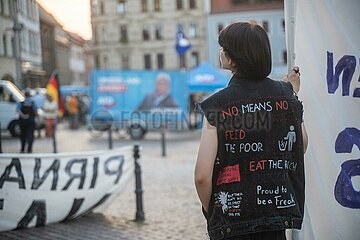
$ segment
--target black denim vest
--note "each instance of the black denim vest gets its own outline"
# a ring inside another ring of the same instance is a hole
[[[205,214],[207,219],[208,231],[210,238],[215,240],[258,232],[281,230],[289,228],[300,229],[303,217],[305,192],[303,143],[301,127],[302,119],[302,103],[294,96],[292,87],[290,83],[272,80],[268,78],[260,80],[240,78],[234,75],[228,86],[224,89],[214,94],[198,105],[205,115],[209,123],[217,128],[218,142],[217,156],[215,161],[212,180],[212,191],[208,213]]]

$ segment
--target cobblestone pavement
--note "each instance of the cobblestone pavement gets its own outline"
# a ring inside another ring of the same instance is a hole
[[[118,239],[122,240],[129,239],[147,239],[151,240],[172,239],[200,240],[207,239],[206,232],[206,224],[201,212],[200,204],[197,198],[193,181],[193,172],[200,135],[199,131],[187,131],[176,133],[167,133],[166,157],[161,157],[161,133],[149,133],[144,140],[137,142],[142,146],[141,157],[142,175],[144,195],[143,196],[144,201],[145,223],[134,223],[136,209],[135,202],[135,181],[133,180],[127,185],[123,192],[119,194],[107,209],[101,214],[91,214],[72,221],[48,225],[44,227],[27,229],[0,233],[0,239]],[[96,139],[92,138],[86,129],[72,130],[67,129],[65,125],[60,125],[57,133],[58,151],[63,152],[104,149],[108,146],[106,134]],[[5,136],[2,142],[3,152],[18,152],[20,147],[19,140]],[[51,139],[41,138],[34,142],[34,152],[52,152]],[[114,139],[113,148],[136,143],[127,138]]]

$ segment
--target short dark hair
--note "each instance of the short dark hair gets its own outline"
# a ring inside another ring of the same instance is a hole
[[[272,65],[270,44],[268,36],[264,29],[258,24],[250,22],[236,22],[229,25],[220,32],[218,42],[225,52],[225,53],[236,65],[236,73],[246,77],[259,79],[267,77],[270,74]]]

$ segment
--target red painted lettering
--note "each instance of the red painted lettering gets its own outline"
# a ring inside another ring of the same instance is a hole
[[[226,116],[232,117],[233,116],[237,116],[239,113],[239,111],[237,107],[236,106],[232,106],[230,109],[230,107],[226,110],[228,111],[221,111],[222,115],[222,116],[225,120]]]
[[[249,169],[251,172],[255,171],[255,161],[250,161],[249,165]]]
[[[242,130],[226,130],[225,133],[225,139],[228,140],[241,140],[245,138],[246,134],[246,132],[245,131],[241,129]]]
[[[285,101],[276,101],[276,110],[287,110],[288,108],[288,102],[284,100]]]
[[[269,160],[258,160],[260,161],[255,162],[257,161],[250,161],[249,164],[249,168],[250,172],[252,172],[260,170],[264,170],[265,168],[265,163],[269,162],[267,161]]]

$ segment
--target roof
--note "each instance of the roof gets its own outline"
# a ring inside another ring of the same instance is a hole
[[[55,17],[50,13],[39,3],[38,2],[39,12],[40,21],[43,21],[49,24],[54,26],[58,26],[62,28],[63,27]]]

